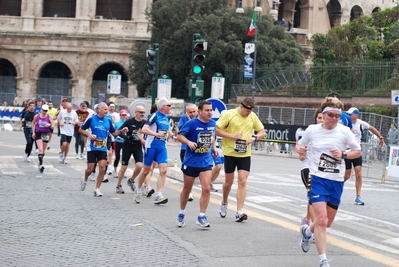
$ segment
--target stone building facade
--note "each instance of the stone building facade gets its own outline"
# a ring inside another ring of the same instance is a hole
[[[108,73],[114,69],[122,75],[122,85],[121,94],[127,97],[136,97],[137,93],[134,85],[129,82],[125,73],[129,66],[129,55],[136,41],[150,39],[149,24],[145,14],[146,10],[151,6],[153,0],[143,0],[137,1],[127,0],[1,0],[0,8],[0,88],[3,98],[16,93],[18,98],[33,97],[39,95],[43,97],[59,96],[55,101],[63,96],[72,96],[75,102],[94,97],[106,91]]]
[[[125,73],[129,65],[129,54],[136,41],[150,40],[149,23],[144,12],[151,7],[154,0],[0,0],[0,98],[1,102],[17,95],[20,104],[24,97],[49,96],[72,96],[77,102],[83,99],[95,98],[106,91],[107,75],[112,70],[118,71],[122,76],[121,95],[131,98],[138,96],[135,86],[129,82]],[[360,15],[368,15],[377,10],[397,5],[396,0],[282,0],[278,1],[266,0],[228,0],[228,7],[234,9],[240,6],[247,7],[261,6],[264,14],[273,12],[277,20],[293,21],[294,29],[292,33],[301,45],[307,46],[309,38],[313,33],[325,33],[332,27],[346,23]]]

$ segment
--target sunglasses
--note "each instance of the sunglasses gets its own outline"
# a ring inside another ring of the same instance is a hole
[[[251,110],[254,108],[247,106],[241,102],[241,104],[245,109],[253,111]]]
[[[127,116],[127,114],[121,114],[121,116]]]
[[[334,118],[338,119],[342,116],[340,114],[326,113],[326,115],[330,118]]]
[[[141,114],[145,114],[145,111],[136,111],[139,112]]]
[[[171,107],[171,104],[167,104],[169,105],[164,105],[170,107]]]
[[[41,111],[47,112],[49,110],[43,110]]]

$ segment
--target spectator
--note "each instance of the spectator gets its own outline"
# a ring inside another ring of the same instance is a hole
[[[388,132],[387,139],[388,147],[388,151],[387,155],[389,160],[390,147],[398,145],[398,131],[395,123],[392,123]]]
[[[14,107],[18,106],[18,97],[15,97],[13,102],[13,106],[16,106]]]

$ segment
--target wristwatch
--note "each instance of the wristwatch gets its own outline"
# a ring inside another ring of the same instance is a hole
[[[251,136],[255,138],[256,141],[257,139],[257,135],[253,135]]]
[[[342,152],[343,159],[347,159],[347,153],[346,152]]]

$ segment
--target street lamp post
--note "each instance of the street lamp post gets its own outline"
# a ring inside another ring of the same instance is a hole
[[[257,25],[255,25],[254,34],[254,55],[253,68],[252,87],[251,86],[252,100],[254,101],[256,89],[256,65],[257,45],[257,35],[258,29]],[[254,9],[255,12],[257,12],[257,16],[260,12],[262,12],[261,2],[260,0],[256,0],[256,5]],[[244,13],[244,9],[242,7],[242,1],[240,0],[238,4],[239,4],[238,8],[236,9],[236,13]]]

